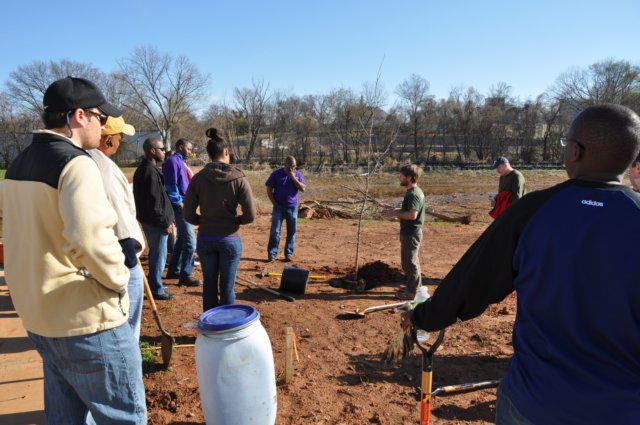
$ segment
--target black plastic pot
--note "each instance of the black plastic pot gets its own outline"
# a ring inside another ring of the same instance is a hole
[[[289,266],[285,266],[285,267],[282,273],[281,280],[280,290],[282,291],[301,294],[305,293],[309,274],[308,270],[298,268]]]

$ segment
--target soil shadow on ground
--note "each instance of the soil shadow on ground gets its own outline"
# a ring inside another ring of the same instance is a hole
[[[495,400],[475,403],[468,407],[464,407],[456,405],[455,398],[451,398],[446,400],[441,397],[434,397],[432,403],[432,415],[440,419],[478,421],[494,422],[495,418],[495,409],[496,405]],[[483,390],[486,391],[492,391],[490,390]],[[493,391],[495,394],[495,389]]]
[[[0,354],[10,354],[26,352],[30,351],[35,349],[34,345],[28,337],[11,337],[7,338],[0,338]]]
[[[33,411],[5,414],[0,415],[0,419],[4,425],[34,424],[45,424],[45,417],[44,410],[33,410]]]
[[[380,355],[369,354],[352,356],[350,360],[354,373],[345,374],[337,378],[343,385],[359,386],[380,383],[391,383],[406,388],[406,393],[416,404],[420,403],[422,364],[422,356],[413,352],[398,366],[388,366],[382,360]],[[444,355],[434,359],[432,390],[444,386],[501,379],[506,371],[509,357],[499,357],[484,355]],[[439,419],[494,422],[495,417],[495,388],[490,388],[433,397],[432,414]],[[487,396],[492,400],[486,401]]]
[[[506,373],[509,357],[505,356],[498,357],[484,354],[478,355],[474,354],[466,355],[449,355],[439,356],[434,356],[433,377],[433,389],[443,386],[500,379]],[[420,354],[413,352],[402,362],[396,366],[386,365],[382,359],[382,353],[386,347],[381,345],[379,354],[361,354],[351,356],[350,360],[354,373],[342,375],[339,379],[344,385],[360,385],[364,382],[374,383],[379,382],[388,382],[411,388],[419,387],[420,383],[422,358]]]

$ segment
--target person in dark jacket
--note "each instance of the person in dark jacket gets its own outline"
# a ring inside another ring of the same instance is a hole
[[[163,161],[165,156],[163,142],[156,138],[149,138],[144,141],[143,146],[145,156],[135,172],[133,180],[133,188],[137,219],[141,223],[146,236],[149,250],[149,267],[148,280],[154,299],[163,300],[170,300],[176,296],[165,291],[162,281],[162,276],[167,256],[167,241],[169,234],[173,233],[174,221],[174,212],[165,189],[163,176],[156,163]]]
[[[570,180],[550,188],[528,194],[509,208],[491,224],[442,281],[431,298],[403,316],[402,326],[406,329],[412,324],[427,331],[437,331],[460,320],[468,320],[481,314],[490,304],[499,302],[515,289],[518,301],[512,339],[514,353],[505,376],[499,386],[495,423],[572,424],[640,424],[640,347],[640,255],[633,235],[640,233],[640,197],[622,182],[624,174],[640,151],[640,117],[630,109],[619,105],[599,105],[586,108],[574,120],[561,144],[564,148],[564,164]]]
[[[197,249],[203,274],[203,311],[222,305],[235,303],[234,285],[238,266],[242,251],[242,243],[240,238],[239,227],[254,221],[256,214],[251,188],[243,172],[235,166],[230,164],[230,147],[228,142],[218,135],[216,128],[209,128],[205,134],[210,138],[207,144],[207,152],[212,162],[208,164],[200,171],[193,176],[184,199],[184,217],[189,223],[199,226],[197,238]],[[242,214],[238,216],[237,205],[241,206]]]

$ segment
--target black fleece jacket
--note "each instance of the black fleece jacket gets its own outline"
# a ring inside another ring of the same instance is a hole
[[[145,224],[166,228],[171,224],[175,222],[174,212],[165,189],[163,176],[161,172],[150,160],[145,158],[135,171],[133,179],[133,189],[136,208],[136,215],[139,222]]]

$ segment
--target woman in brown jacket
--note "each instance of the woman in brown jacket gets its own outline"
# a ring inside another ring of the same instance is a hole
[[[230,147],[228,142],[219,136],[215,128],[209,128],[205,134],[210,138],[207,144],[207,152],[211,160],[204,168],[193,176],[184,199],[184,217],[189,223],[199,226],[197,238],[197,249],[203,273],[203,311],[222,305],[235,303],[234,285],[238,266],[241,257],[242,247],[239,230],[240,225],[249,224],[255,219],[256,211],[250,186],[244,173],[238,168],[230,163]],[[242,214],[238,216],[237,205],[241,206]]]

